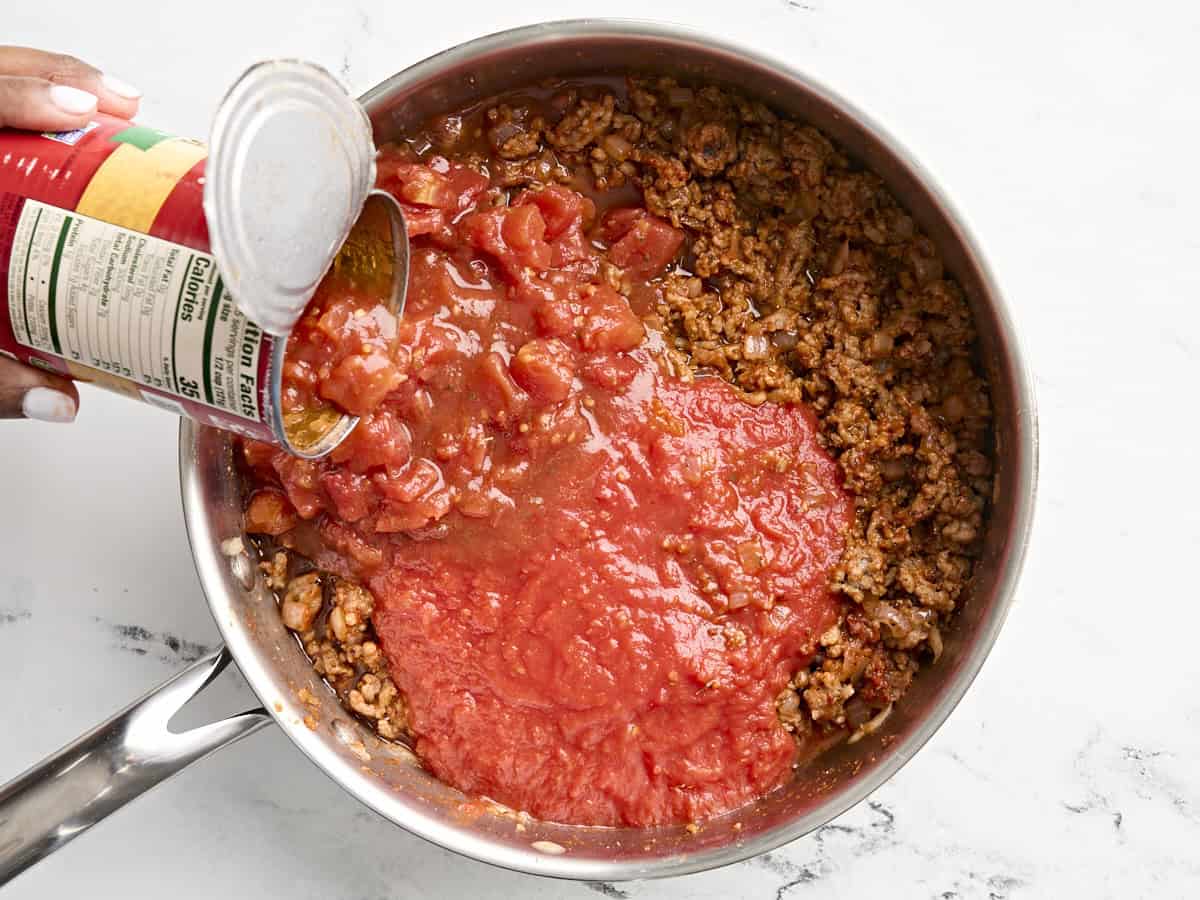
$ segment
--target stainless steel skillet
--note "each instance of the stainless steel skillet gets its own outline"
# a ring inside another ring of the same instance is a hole
[[[536,874],[604,881],[683,874],[717,867],[773,849],[812,830],[864,799],[903,766],[943,723],[973,681],[999,633],[1014,592],[1030,531],[1036,479],[1037,435],[1032,387],[1006,307],[965,221],[926,173],[881,127],[837,95],[780,61],[686,30],[640,22],[586,20],[532,26],[477,39],[416,64],[361,97],[381,140],[423,118],[541,78],[649,70],[730,83],[823,129],[883,178],[935,241],[972,302],[992,387],[999,441],[995,499],[978,578],[938,664],[927,669],[880,733],[832,752],[795,782],[736,815],[740,831],[717,819],[693,836],[681,828],[601,829],[525,821],[485,811],[466,815],[462,796],[423,771],[405,748],[384,744],[345,712],[316,676],[293,638],[286,632],[241,538],[240,494],[228,435],[183,422],[179,439],[184,512],[197,572],[225,645],[0,790],[0,883],[8,880],[135,797],[192,763],[273,721],[340,787],[401,827],[454,851],[483,861]],[[264,706],[181,734],[168,730],[171,715],[234,660]],[[305,687],[322,702],[312,710],[297,696]]]

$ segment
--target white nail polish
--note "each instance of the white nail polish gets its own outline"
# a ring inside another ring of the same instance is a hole
[[[72,115],[84,115],[92,112],[97,108],[98,98],[93,94],[70,86],[56,84],[51,86],[49,93],[51,101],[63,112]]]
[[[106,74],[102,76],[102,83],[105,88],[115,94],[125,99],[136,100],[141,98],[142,92],[131,85],[115,77]]]
[[[34,387],[25,393],[22,402],[22,412],[28,418],[46,422],[63,423],[73,422],[76,415],[76,406],[74,400],[67,394],[45,387]]]

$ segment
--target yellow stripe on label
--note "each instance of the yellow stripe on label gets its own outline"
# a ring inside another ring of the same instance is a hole
[[[157,143],[146,151],[127,143],[119,145],[94,174],[77,207],[79,213],[143,233],[148,233],[163,204],[179,182],[208,152],[203,145],[183,139],[169,139]]]
[[[65,359],[66,366],[70,377],[78,381],[88,382],[134,399],[141,400],[141,395],[135,383],[131,380],[119,377],[115,375]]]

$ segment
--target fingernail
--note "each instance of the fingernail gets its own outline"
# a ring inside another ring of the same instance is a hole
[[[142,92],[131,85],[115,77],[105,74],[101,80],[104,87],[110,91],[125,99],[136,100],[142,98]]]
[[[46,387],[34,387],[25,393],[22,402],[22,411],[27,418],[46,422],[63,423],[72,422],[76,416],[76,404],[69,395]]]
[[[62,112],[72,115],[81,115],[90,113],[96,109],[99,100],[94,94],[70,86],[56,84],[51,87],[49,92],[51,100]]]

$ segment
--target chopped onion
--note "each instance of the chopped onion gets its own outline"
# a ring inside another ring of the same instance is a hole
[[[780,331],[772,334],[771,341],[776,348],[783,350],[790,350],[795,348],[799,342],[799,334],[794,331]]]
[[[875,359],[885,358],[891,355],[894,347],[894,339],[891,334],[884,332],[876,332],[871,336],[870,345],[871,354]]]
[[[929,645],[933,655],[933,661],[936,663],[942,654],[944,647],[942,637],[939,629],[935,626],[932,626],[928,638]]]
[[[625,161],[629,156],[633,149],[633,145],[621,135],[613,133],[606,135],[602,141],[604,150],[611,159],[619,163]]]
[[[743,343],[743,359],[753,360],[765,359],[769,353],[770,343],[766,336],[759,334],[750,334],[745,337]]]
[[[848,740],[848,744],[854,744],[863,737],[871,734],[878,730],[885,722],[892,712],[893,704],[890,703],[871,719],[858,728]]]

